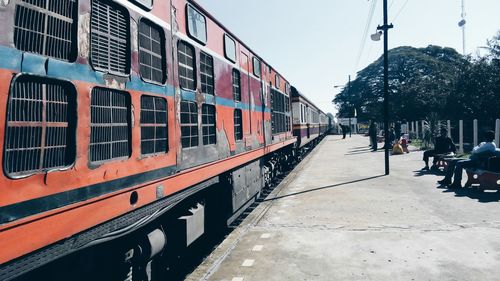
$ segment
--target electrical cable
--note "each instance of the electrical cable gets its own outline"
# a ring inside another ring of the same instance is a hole
[[[377,0],[373,0],[369,11],[367,20],[363,34],[360,47],[356,61],[355,67],[354,70],[357,69],[358,66],[365,46],[368,33],[373,17],[376,6]]]

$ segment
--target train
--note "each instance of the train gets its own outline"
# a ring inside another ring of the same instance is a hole
[[[227,225],[233,222],[277,176],[290,163],[312,148],[331,128],[332,120],[293,86],[287,79],[194,0],[9,0],[0,2],[0,73],[0,156],[3,171],[0,181],[0,280],[30,280],[30,274],[57,264],[52,280],[150,280],[157,263],[171,252],[182,252],[217,225]],[[102,276],[103,268],[114,268]],[[62,271],[74,274],[68,278]]]

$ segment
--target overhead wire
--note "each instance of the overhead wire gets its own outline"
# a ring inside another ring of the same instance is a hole
[[[372,0],[372,4],[369,10],[369,11],[362,38],[356,61],[355,68],[356,70],[358,66],[366,44],[366,41],[368,33],[373,17],[377,2],[377,0]]]
[[[402,12],[406,6],[408,4],[409,0],[406,0],[399,10],[393,18],[392,22],[396,22],[395,21]]]

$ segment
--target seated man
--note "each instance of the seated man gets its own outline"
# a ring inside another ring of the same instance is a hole
[[[452,161],[448,167],[446,175],[444,179],[437,182],[443,185],[449,185],[448,188],[461,188],[462,172],[463,168],[470,168],[479,167],[481,160],[487,159],[489,157],[495,152],[496,148],[494,141],[494,131],[486,131],[484,134],[484,138],[485,142],[480,143],[478,146],[474,147],[471,155],[469,160],[460,160]],[[451,183],[451,179],[454,173],[453,183]]]
[[[456,151],[456,147],[451,138],[447,137],[447,131],[444,127],[440,131],[440,136],[438,136],[435,140],[435,145],[433,150],[428,150],[424,152],[423,156],[423,160],[425,163],[425,167],[421,169],[424,171],[429,170],[428,161],[429,161],[429,157],[434,157],[433,161],[433,165],[432,168],[436,168],[435,167],[436,162],[435,155],[442,154],[447,154],[452,152],[455,153]]]

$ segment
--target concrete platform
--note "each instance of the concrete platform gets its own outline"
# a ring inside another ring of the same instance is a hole
[[[414,152],[405,155],[391,156],[391,176],[383,176],[384,169],[383,152],[370,152],[367,137],[354,136],[343,141],[337,136],[328,136],[245,220],[186,280],[262,281],[267,280],[500,280],[500,194],[467,189],[454,192],[439,188],[436,182],[441,176],[420,173],[422,152]]]

